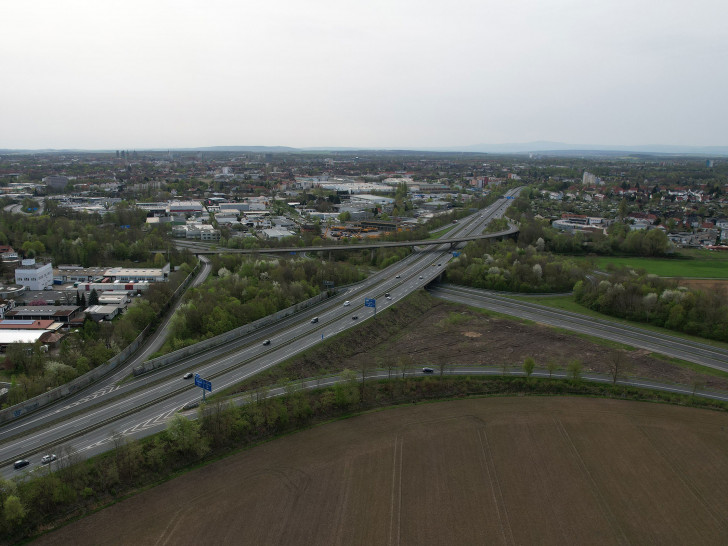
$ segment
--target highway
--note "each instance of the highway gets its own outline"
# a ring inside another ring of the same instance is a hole
[[[424,247],[431,246],[436,247],[442,244],[442,239],[431,239],[411,241],[381,242],[358,242],[350,244],[327,245],[303,247],[278,247],[247,249],[235,249],[223,247],[218,247],[214,245],[180,239],[175,241],[174,245],[181,249],[186,248],[199,255],[208,254],[236,253],[241,254],[257,254],[294,253],[361,250],[400,247]],[[475,235],[453,236],[452,234],[447,239],[450,244],[454,245],[475,240],[500,238],[509,236],[518,232],[520,228],[511,224],[508,229],[497,232],[485,234],[480,233]]]
[[[728,372],[728,350],[666,334],[659,333],[633,326],[573,313],[519,300],[514,300],[485,290],[451,285],[431,285],[428,289],[434,296],[450,301],[481,308],[588,335],[617,342]]]
[[[377,310],[381,310],[421,288],[438,276],[451,258],[449,238],[481,233],[488,221],[501,216],[513,201],[501,199],[491,206],[464,219],[444,237],[437,251],[417,252],[318,306],[244,338],[237,343],[192,356],[173,366],[129,380],[122,384],[110,384],[97,396],[76,401],[54,409],[57,413],[40,420],[18,420],[0,428],[0,461],[3,465],[2,472],[8,471],[7,464],[23,456],[31,461],[31,469],[37,467],[42,454],[55,450],[62,444],[71,445],[78,451],[95,453],[97,448],[106,449],[110,438],[115,432],[135,438],[156,429],[182,407],[201,398],[200,390],[180,377],[185,371],[193,370],[212,382],[216,392],[282,361],[338,333],[374,316],[374,309],[364,307],[364,298],[376,298]],[[270,338],[272,343],[265,347],[261,340]],[[318,316],[318,322],[311,323],[312,316]]]

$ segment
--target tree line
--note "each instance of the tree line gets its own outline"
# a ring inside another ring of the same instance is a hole
[[[114,502],[141,488],[173,478],[181,471],[281,435],[339,417],[374,408],[429,400],[472,396],[530,394],[535,395],[580,395],[663,401],[726,410],[726,405],[718,401],[620,386],[581,382],[579,366],[569,365],[570,379],[534,379],[529,377],[449,376],[418,378],[395,375],[391,380],[359,381],[355,372],[346,370],[341,376],[343,380],[332,387],[320,389],[303,389],[299,382],[287,382],[284,395],[271,397],[265,386],[247,394],[247,404],[238,406],[217,396],[198,409],[198,420],[192,421],[178,414],[169,420],[165,431],[142,440],[131,440],[119,434],[112,436],[113,450],[85,461],[71,446],[63,445],[53,450],[59,457],[57,461],[19,479],[0,481],[0,535],[5,543],[22,541],[75,517],[82,517]],[[530,364],[523,362],[527,376]]]
[[[303,258],[266,260],[229,254],[211,256],[213,273],[203,285],[189,290],[185,296],[185,302],[177,311],[171,322],[167,341],[162,349],[163,354],[218,335],[272,314],[317,295],[324,289],[324,281],[331,282],[336,286],[354,283],[364,279],[364,272],[349,263],[331,262]]]
[[[543,292],[563,292],[570,291],[576,282],[584,278],[587,265],[546,251],[544,240],[540,238],[532,245],[521,246],[513,241],[494,242],[487,240],[472,241],[465,246],[460,255],[449,263],[445,274],[448,282],[480,288],[501,291],[538,293]]]
[[[641,270],[622,268],[613,271],[607,278],[596,277],[578,282],[573,289],[576,301],[588,308],[613,316],[646,323],[711,339],[728,341],[728,305],[725,294],[719,290],[706,291],[698,290],[689,290],[683,287],[678,287],[675,281],[658,277]]]

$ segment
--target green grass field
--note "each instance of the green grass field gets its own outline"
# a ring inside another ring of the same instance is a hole
[[[593,260],[598,270],[606,270],[608,265],[624,266],[636,269],[644,269],[649,273],[664,277],[705,278],[728,279],[728,252],[701,250],[682,250],[680,256],[675,258],[610,257],[578,258],[584,260]]]

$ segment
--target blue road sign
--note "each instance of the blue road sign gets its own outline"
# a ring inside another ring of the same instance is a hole
[[[212,390],[211,382],[203,379],[198,375],[196,373],[194,380],[194,384],[199,387],[211,392]]]
[[[515,198],[512,196],[507,196],[506,199],[511,200]]]
[[[371,307],[375,308],[376,306],[376,300],[373,298],[365,298],[365,303],[364,303],[366,307]]]
[[[458,257],[460,254],[461,253],[457,251],[453,251],[452,254],[453,257]]]

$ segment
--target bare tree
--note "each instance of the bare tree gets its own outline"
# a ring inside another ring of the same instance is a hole
[[[391,378],[393,372],[397,369],[398,363],[398,361],[392,357],[390,357],[386,359],[386,366],[388,373],[388,378]]]
[[[399,358],[398,363],[401,374],[402,379],[406,378],[406,374],[410,371],[414,364],[412,357],[408,355],[404,355]]]
[[[621,350],[616,350],[611,352],[608,363],[608,369],[614,385],[616,383],[620,376],[626,372],[628,367],[628,361],[625,353]]]

